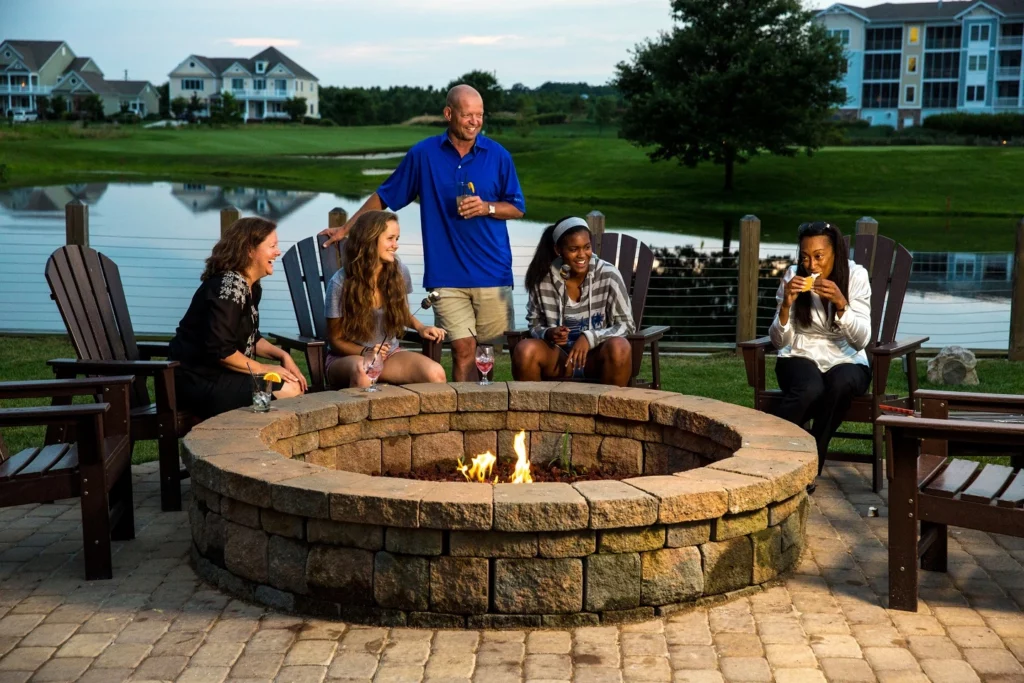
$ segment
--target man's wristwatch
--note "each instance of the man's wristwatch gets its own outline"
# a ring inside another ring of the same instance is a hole
[[[494,216],[496,211],[496,206],[493,204],[488,204],[488,213],[490,216]]]

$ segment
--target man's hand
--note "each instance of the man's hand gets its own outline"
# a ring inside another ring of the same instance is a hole
[[[585,335],[581,334],[573,345],[566,361],[566,366],[567,376],[571,376],[577,368],[581,369],[585,367],[588,352],[590,349],[589,341]]]
[[[569,331],[567,327],[561,326],[559,327],[549,328],[545,333],[544,337],[546,341],[560,346],[567,343]]]
[[[324,244],[324,248],[328,247],[344,239],[348,232],[347,225],[345,226],[332,228],[326,228],[317,235],[328,235],[328,239]]]
[[[465,198],[459,206],[458,210],[460,217],[466,219],[476,217],[485,216],[489,214],[488,203],[486,203],[478,196],[472,195]]]

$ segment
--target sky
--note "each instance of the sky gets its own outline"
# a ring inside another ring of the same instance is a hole
[[[65,40],[76,55],[92,57],[108,79],[127,77],[162,85],[170,71],[192,53],[212,57],[250,57],[272,44],[318,77],[322,86],[373,86],[410,85],[443,87],[451,80],[475,68],[495,72],[505,88],[519,82],[533,88],[549,80],[605,84],[613,75],[615,67],[637,43],[671,27],[670,1],[666,0],[176,0],[0,0],[0,39]],[[826,0],[811,0],[808,5],[819,8],[832,4]],[[864,6],[877,2],[853,0],[847,4]]]

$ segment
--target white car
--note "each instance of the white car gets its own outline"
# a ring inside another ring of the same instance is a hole
[[[38,116],[36,112],[29,112],[22,111],[13,113],[13,122],[33,122],[37,120]]]

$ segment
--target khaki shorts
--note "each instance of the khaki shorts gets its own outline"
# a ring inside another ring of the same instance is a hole
[[[439,288],[435,290],[441,296],[433,305],[435,313],[435,325],[447,331],[447,340],[455,340],[475,336],[482,343],[500,344],[504,342],[504,332],[511,329],[514,313],[511,286],[504,287],[474,288]]]

